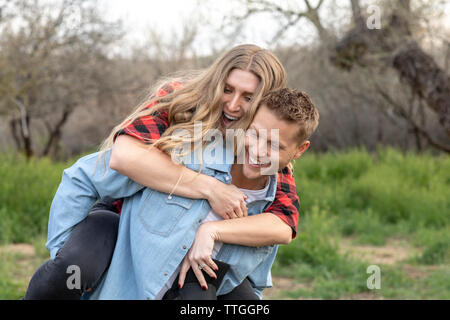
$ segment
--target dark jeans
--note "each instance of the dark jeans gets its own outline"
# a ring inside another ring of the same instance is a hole
[[[218,296],[216,292],[229,268],[229,265],[220,261],[213,259],[219,269],[216,273],[217,279],[211,278],[207,273],[203,271],[203,274],[207,283],[207,290],[202,289],[192,269],[187,272],[184,285],[181,289],[178,289],[178,276],[175,280],[171,288],[166,293],[162,299],[165,300],[259,300],[259,297],[255,293],[250,282],[247,278],[237,287],[227,294]]]
[[[97,202],[92,208],[86,218],[75,226],[67,240],[57,253],[55,259],[47,261],[40,266],[31,278],[24,300],[79,300],[84,292],[88,289],[95,288],[102,276],[109,266],[113,255],[118,231],[119,217],[112,203],[114,200],[110,198],[104,198]],[[249,280],[245,279],[242,284],[226,295],[217,296],[216,292],[229,266],[221,261],[216,261],[219,267],[216,281],[203,272],[209,288],[205,292],[200,286],[191,268],[186,277],[185,285],[178,291],[178,276],[173,286],[163,299],[169,300],[173,299],[182,300],[254,300],[259,299],[253,290]],[[69,289],[68,283],[73,284],[70,278],[75,272],[69,266],[77,266],[80,273],[80,288]]]
[[[34,274],[31,279],[24,300],[79,300],[84,291],[94,287],[108,267],[110,263],[114,250],[118,232],[119,216],[112,205],[112,199],[103,199],[95,204],[90,211],[88,216],[74,227],[70,235],[53,260],[49,260],[42,264]],[[69,268],[69,266],[75,266],[79,267],[80,279],[80,288],[69,289],[67,282],[73,283],[69,277],[74,274],[74,270]]]
[[[183,288],[179,290],[176,295],[169,295],[168,291],[162,300],[259,300],[259,298],[254,291],[250,282],[247,277],[239,286],[235,288],[230,292],[224,295],[217,296],[216,291],[216,287],[208,283],[208,290],[204,291],[200,286],[198,282],[196,283],[188,283],[184,284]]]

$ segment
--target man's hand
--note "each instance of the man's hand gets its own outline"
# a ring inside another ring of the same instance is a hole
[[[207,198],[212,210],[224,219],[230,219],[246,217],[248,214],[246,205],[245,201],[248,197],[238,188],[233,184],[228,185],[217,180],[213,178],[214,182],[212,187],[208,189]]]
[[[214,230],[209,223],[203,223],[197,230],[193,244],[187,253],[182,263],[179,278],[178,287],[182,288],[189,268],[191,267],[199,282],[201,287],[205,290],[207,290],[207,284],[202,272],[203,269],[211,278],[217,279],[217,277],[214,271],[218,271],[218,267],[214,262],[211,257],[214,245],[216,235]],[[198,268],[202,265],[202,269]]]

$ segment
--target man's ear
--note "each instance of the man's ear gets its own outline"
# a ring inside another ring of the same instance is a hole
[[[297,159],[308,149],[310,145],[310,141],[308,140],[301,145],[297,148],[295,155],[294,154],[293,160]]]

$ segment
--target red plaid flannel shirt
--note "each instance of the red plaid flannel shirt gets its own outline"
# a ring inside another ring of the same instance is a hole
[[[292,238],[296,238],[299,215],[299,201],[294,178],[290,170],[286,167],[277,174],[277,189],[275,199],[268,209],[265,211],[274,214],[281,219],[292,228]],[[124,128],[117,132],[114,139],[119,135],[124,134],[130,135],[148,144],[155,140],[159,139],[169,125],[167,112],[158,112],[151,115],[140,117]],[[171,92],[179,87],[181,83],[172,83],[159,91],[157,96],[163,96]],[[120,212],[121,207],[121,201],[116,201],[115,204]],[[150,104],[147,108],[151,107],[155,104]]]

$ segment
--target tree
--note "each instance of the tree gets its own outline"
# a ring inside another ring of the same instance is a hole
[[[443,68],[439,66],[431,55],[423,50],[416,36],[421,27],[416,21],[430,12],[422,13],[421,9],[433,6],[419,0],[414,3],[416,8],[411,10],[411,0],[389,1],[378,0],[376,8],[383,9],[383,23],[379,29],[368,29],[367,24],[368,18],[358,0],[349,0],[348,4],[352,20],[343,36],[339,36],[340,30],[324,25],[320,12],[326,4],[331,5],[333,1],[310,0],[282,2],[268,1],[241,0],[246,9],[245,14],[235,17],[235,21],[241,21],[253,15],[263,12],[270,12],[282,22],[276,36],[278,37],[301,21],[307,21],[316,28],[319,42],[316,47],[318,60],[324,50],[334,66],[341,70],[350,71],[356,67],[360,73],[367,69],[368,78],[362,80],[370,86],[370,92],[357,95],[365,95],[364,101],[374,101],[372,95],[376,94],[382,101],[376,107],[380,112],[391,119],[398,118],[408,122],[417,140],[425,139],[432,146],[440,150],[449,152],[448,137],[450,137],[450,78]],[[435,128],[427,128],[424,121],[429,110],[439,118],[439,123],[447,134],[447,142],[442,142],[434,133]],[[391,81],[389,69],[394,70],[398,78],[402,80],[402,86],[395,86],[401,93],[398,98],[389,94]],[[352,83],[351,87],[361,87],[362,83]],[[354,88],[346,88],[348,92],[359,92]],[[422,142],[418,142],[419,150],[423,148]],[[345,29],[345,25],[339,27]],[[402,98],[409,95],[407,99]]]
[[[0,72],[1,76],[0,89],[0,109],[3,115],[9,116],[11,132],[18,149],[23,151],[27,158],[36,154],[36,140],[44,140],[41,155],[46,155],[58,148],[62,128],[76,108],[85,103],[100,89],[98,85],[96,62],[107,59],[108,48],[122,35],[120,24],[116,22],[108,22],[100,17],[96,0],[66,0],[53,2],[31,1],[22,0],[14,2],[14,16],[0,26]],[[47,133],[46,137],[32,135],[32,123],[38,121],[44,122]]]
[[[336,53],[333,58],[336,65],[345,69],[351,68],[355,64],[368,65],[364,59],[368,54],[385,56],[384,60],[388,62],[411,89],[412,94],[425,101],[427,106],[438,115],[440,123],[450,138],[450,78],[443,69],[439,67],[432,57],[424,51],[413,37],[411,23],[413,15],[410,0],[402,0],[397,2],[389,18],[386,26],[379,30],[369,29],[362,23],[355,23],[355,27],[346,34],[336,45]],[[354,8],[355,20],[364,22],[358,0],[351,0]],[[425,131],[416,124],[413,125],[418,129]]]

